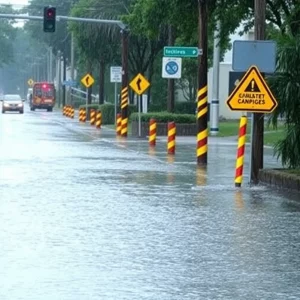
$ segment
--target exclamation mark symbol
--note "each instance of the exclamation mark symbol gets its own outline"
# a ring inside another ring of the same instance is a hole
[[[255,81],[253,79],[251,82],[251,90],[254,91]]]

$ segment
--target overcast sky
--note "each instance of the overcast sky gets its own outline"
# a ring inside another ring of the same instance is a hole
[[[16,8],[20,7],[20,6],[28,4],[28,0],[0,0],[0,4],[11,4],[16,6]]]

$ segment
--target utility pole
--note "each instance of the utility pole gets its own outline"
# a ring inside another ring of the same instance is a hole
[[[71,81],[74,82],[75,78],[75,65],[74,61],[75,45],[75,40],[73,30],[71,33]],[[73,105],[72,89],[70,87],[70,104]]]
[[[207,83],[207,74],[208,70],[207,57],[208,59],[207,52],[208,39],[207,32],[207,0],[198,0],[199,18],[199,49],[202,49],[202,55],[199,56],[198,69],[198,82],[197,105],[197,127],[198,131],[197,138],[197,161],[198,165],[207,165],[207,142],[208,132],[207,128],[208,118]]]
[[[220,57],[220,22],[218,19],[217,24],[217,26],[214,35],[214,42],[213,63],[213,73],[212,94],[211,109],[210,132],[213,136],[217,135],[219,131],[219,79]]]
[[[123,29],[121,30],[122,40],[122,80],[121,101],[121,107],[122,123],[121,136],[123,137],[127,137],[128,129],[128,99],[129,101],[128,92],[128,86],[129,82],[128,75],[128,37],[129,33],[127,29]]]
[[[171,113],[174,113],[175,95],[175,79],[168,79],[168,94],[167,107],[167,111]],[[168,45],[170,46],[174,46],[175,40],[174,29],[172,25],[169,25],[168,30]]]
[[[51,47],[49,47],[50,62],[49,73],[49,82],[53,82],[53,48]]]
[[[253,130],[252,128],[252,146],[251,169],[251,182],[257,185],[258,181],[259,168],[260,169],[264,168],[263,167],[264,139],[264,114],[260,113],[254,113],[252,116],[253,120],[252,121]],[[254,5],[254,9],[255,19],[254,23],[255,27],[255,40],[264,40],[265,38],[266,4],[266,0],[255,0]]]
[[[66,55],[67,54],[63,53],[63,82],[67,81],[66,80]],[[62,106],[64,107],[66,104],[66,87],[64,83],[63,86],[63,99]]]
[[[57,81],[58,97],[58,106],[60,109],[61,105],[61,53],[62,52],[58,51],[57,64]]]

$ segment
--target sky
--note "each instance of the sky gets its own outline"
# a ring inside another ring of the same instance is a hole
[[[28,0],[0,0],[0,4],[9,4],[16,5],[16,8],[19,8],[20,6],[28,4]]]

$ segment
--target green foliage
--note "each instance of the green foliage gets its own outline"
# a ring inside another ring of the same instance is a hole
[[[174,112],[180,114],[194,114],[196,109],[196,102],[175,102],[175,108]],[[158,103],[151,103],[149,107],[149,112],[159,112],[166,111],[167,109],[167,107],[166,102],[160,103],[162,102]]]
[[[41,43],[53,47],[53,52],[57,53],[58,50],[62,51],[67,58],[70,58],[70,43],[71,37],[67,29],[67,23],[64,21],[60,21],[56,23],[56,31],[53,33],[45,33],[40,22],[32,21],[28,21],[25,25],[25,30],[27,30],[31,35],[33,37]],[[43,16],[43,10],[44,6],[48,6],[50,4],[57,9],[57,15],[68,16],[70,12],[71,6],[79,0],[66,0],[62,1],[58,0],[51,0],[51,4],[48,0],[31,0],[28,6],[23,9],[23,13],[27,13],[30,15],[39,16]]]
[[[110,124],[114,124],[115,118],[115,108],[114,104],[100,104],[102,105],[96,104],[91,104],[87,106],[89,110],[90,109],[100,110],[102,114],[102,124],[106,124],[104,125]],[[137,111],[137,107],[134,105],[129,105],[128,108],[128,116],[130,117],[131,114]],[[86,108],[86,105],[80,105],[79,108]],[[119,107],[117,112],[118,114],[120,111]]]
[[[195,114],[196,109],[197,105],[195,101],[193,102],[176,102],[175,104],[175,108],[174,112],[180,114]]]
[[[300,117],[300,71],[299,67],[300,63],[300,35],[293,38],[291,37],[285,37],[279,44],[278,50],[277,69],[276,73],[272,76],[268,78],[268,83],[274,95],[277,98],[279,105],[268,121],[277,127],[279,118],[284,117],[286,128],[286,136],[275,145],[275,152],[281,159],[282,163],[290,168],[300,167]]]
[[[15,37],[16,31],[16,29],[12,26],[14,23],[14,21],[7,19],[0,19],[0,67],[4,65],[13,61],[13,42]],[[12,7],[7,5],[3,6],[0,3],[0,13],[12,13],[13,11]]]
[[[153,118],[159,123],[165,123],[173,121],[176,123],[185,124],[192,124],[196,122],[196,117],[195,115],[185,114],[174,114],[166,112],[161,112],[159,113],[153,113],[141,114],[141,118],[142,122],[148,122]],[[139,118],[138,113],[135,113],[131,114],[130,119],[132,121],[138,121]]]

